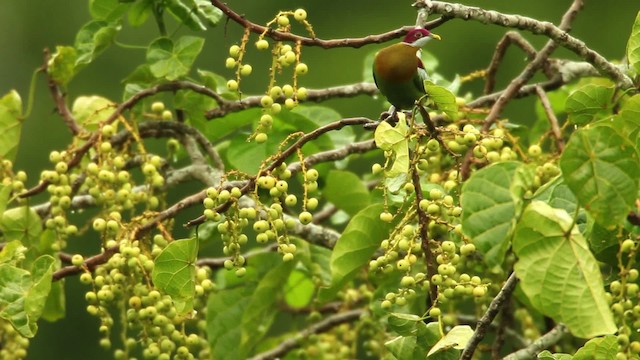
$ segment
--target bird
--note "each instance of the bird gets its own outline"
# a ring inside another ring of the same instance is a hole
[[[423,46],[431,39],[441,40],[439,35],[435,34],[424,28],[416,28],[409,31],[402,42],[391,45],[382,49],[375,55],[372,70],[375,83],[381,94],[387,98],[392,107],[390,111],[392,118],[397,110],[405,110],[412,109],[416,101],[426,94],[423,81],[428,77],[418,53]]]

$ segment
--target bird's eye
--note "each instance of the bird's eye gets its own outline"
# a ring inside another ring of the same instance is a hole
[[[416,39],[417,38],[421,38],[423,35],[423,34],[419,32],[415,34]]]

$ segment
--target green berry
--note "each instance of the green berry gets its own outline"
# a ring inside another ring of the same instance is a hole
[[[307,65],[303,63],[299,63],[296,67],[295,72],[299,75],[303,75],[307,73],[308,71],[308,67]]]
[[[241,50],[240,46],[236,45],[232,45],[229,49],[229,55],[234,58],[237,58],[239,55]]]
[[[299,100],[303,100],[307,98],[308,92],[306,88],[304,87],[299,87],[296,93],[296,98]]]
[[[260,144],[266,142],[268,139],[268,135],[265,133],[259,132],[261,133],[257,133],[255,137],[255,141]]]
[[[315,169],[308,169],[306,173],[306,177],[307,181],[315,181],[318,179],[319,175],[318,171]]]
[[[247,76],[251,74],[252,72],[252,66],[248,64],[243,64],[240,70],[240,74],[243,76]]]
[[[234,58],[230,57],[226,59],[225,63],[225,67],[228,69],[233,69],[237,65],[237,61]]]
[[[71,263],[75,266],[80,267],[84,263],[84,259],[82,255],[78,254],[76,254],[72,256]]]
[[[285,15],[280,15],[282,16],[278,16],[277,21],[278,25],[282,27],[285,27],[289,25],[290,23],[289,18]]]
[[[540,146],[536,144],[532,145],[528,148],[528,155],[534,158],[536,158],[540,156],[542,152],[542,150]]]
[[[235,80],[229,80],[227,83],[227,89],[231,91],[236,91],[238,88],[238,82]]]
[[[305,20],[307,16],[307,12],[303,9],[300,8],[300,9],[295,10],[294,14],[294,18],[298,21],[303,21]]]
[[[390,213],[386,211],[385,211],[380,214],[380,220],[387,223],[392,221],[393,219],[393,215]]]
[[[307,211],[305,211],[299,214],[299,221],[304,225],[311,223],[311,222],[313,219],[313,217],[311,213]]]
[[[264,50],[268,48],[269,46],[269,44],[267,40],[263,39],[256,41],[256,46],[258,50]]]
[[[267,108],[272,106],[274,102],[273,98],[270,96],[266,95],[262,97],[260,102],[261,102],[262,107]]]
[[[105,220],[101,218],[98,218],[93,221],[93,229],[96,231],[101,232],[105,230],[106,226],[106,222]]]

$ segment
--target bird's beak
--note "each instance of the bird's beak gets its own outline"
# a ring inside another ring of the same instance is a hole
[[[430,37],[435,39],[437,40],[441,40],[441,37],[439,35],[432,33],[430,33],[429,37],[430,35]]]

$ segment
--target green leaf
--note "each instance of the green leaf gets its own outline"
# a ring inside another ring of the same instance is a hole
[[[42,231],[42,224],[39,215],[31,207],[25,206],[24,207],[14,208],[5,211],[0,220],[0,229],[2,230],[5,240],[8,241],[18,240],[23,244],[28,247],[36,244]]]
[[[371,257],[379,247],[381,241],[388,236],[391,225],[383,222],[379,220],[379,216],[383,209],[382,204],[374,204],[362,210],[352,218],[334,247],[331,258],[331,263],[332,282],[330,287],[320,289],[319,297],[322,302],[332,299],[339,290],[349,281],[354,278],[356,274],[364,265],[369,263]]]
[[[591,339],[575,353],[573,360],[604,360],[615,359],[618,352],[618,345],[616,336],[609,335],[603,337]]]
[[[626,52],[628,61],[631,67],[635,72],[636,74],[640,74],[640,12],[637,13],[636,18],[632,27],[631,34],[628,41],[627,46]]]
[[[397,313],[392,313],[389,315],[388,322],[389,328],[393,331],[403,336],[407,336],[416,335],[417,327],[420,326],[424,326],[423,318],[413,314]]]
[[[207,326],[207,335],[212,353],[213,358],[221,360],[238,360],[245,359],[247,350],[240,347],[242,324],[241,319],[250,302],[253,289],[252,287],[239,287],[231,289],[227,289],[214,293],[208,297],[206,320]]]
[[[89,5],[89,10],[92,16],[95,20],[99,20],[114,21],[119,19],[123,14],[127,12],[129,5],[125,4],[118,0],[90,0]]]
[[[520,200],[516,200],[512,190],[516,173],[521,164],[517,162],[500,162],[486,167],[474,173],[462,187],[460,202],[463,209],[462,220],[462,229],[466,236],[470,237],[478,249],[484,253],[485,260],[489,266],[501,265],[509,245],[509,239],[514,228]]]
[[[64,318],[66,314],[66,301],[64,289],[64,281],[62,280],[51,283],[51,288],[48,296],[45,303],[41,318],[50,322],[54,322]]]
[[[535,200],[545,201],[549,205],[554,208],[564,209],[569,214],[575,214],[578,207],[579,207],[577,198],[570,189],[561,176],[558,176],[547,183],[537,190],[533,198]],[[576,219],[576,223],[581,231],[585,230],[585,226],[587,225],[587,213],[582,207],[578,211],[578,216]]]
[[[434,103],[436,109],[445,113],[448,117],[452,119],[456,119],[458,114],[458,106],[456,100],[456,96],[450,91],[444,87],[437,85],[430,81],[426,80],[425,79],[424,84],[425,90],[428,96],[428,99]]]
[[[268,331],[273,320],[277,312],[276,301],[281,293],[282,288],[294,267],[296,261],[282,262],[264,275],[256,288],[253,292],[251,299],[241,319],[242,324],[241,348],[246,349],[252,349]]]
[[[566,183],[576,196],[581,205],[594,217],[595,221],[605,226],[619,224],[625,219],[636,197],[638,190],[638,180],[640,176],[640,164],[637,153],[633,146],[621,136],[614,129],[607,126],[597,126],[578,130],[573,133],[560,159],[560,166]]]
[[[128,12],[128,21],[130,25],[134,27],[138,27],[144,24],[148,18],[152,13],[153,9],[152,8],[154,0],[140,0],[142,1],[137,1],[133,4]]]
[[[121,26],[100,20],[94,20],[84,25],[77,33],[74,46],[76,48],[77,56],[75,64],[76,71],[81,68],[90,63],[107,48],[111,45],[116,35],[120,30]]]
[[[515,229],[513,244],[513,250],[519,259],[514,268],[520,282],[520,287],[537,310],[558,322],[565,323],[575,336],[586,338],[604,334],[614,333],[617,329],[610,309],[606,301],[602,276],[597,262],[590,251],[584,238],[573,224],[571,217],[563,209],[555,209],[540,201],[533,201],[525,210]]]
[[[223,17],[222,11],[218,8],[212,5],[211,0],[195,0],[196,9],[199,16],[206,20],[207,24],[212,27],[217,25]]]
[[[24,246],[19,240],[15,240],[7,242],[0,252],[0,264],[9,263],[15,265],[20,261],[24,260],[25,256],[24,254],[28,251],[28,248]]]
[[[90,96],[80,96],[75,99],[71,110],[73,115],[77,122],[81,124],[89,130],[97,130],[98,125],[112,115],[116,104],[107,98],[95,95]]]
[[[155,265],[151,275],[155,286],[165,293],[171,296],[179,312],[184,314],[193,310],[193,300],[195,293],[195,263],[198,252],[198,239],[194,237],[193,238],[177,240],[170,243],[158,256],[155,260]]]
[[[11,90],[0,99],[0,158],[14,161],[17,154],[17,150],[20,139],[21,129],[23,121],[22,104],[21,98],[16,90]]]
[[[400,336],[388,341],[384,344],[385,346],[397,360],[405,360],[420,359],[425,357],[425,350],[421,348],[420,343],[418,343],[416,336]]]
[[[618,116],[616,116],[611,124],[618,132],[622,136],[626,138],[637,147],[635,148],[640,150],[640,94],[636,94],[626,101],[621,108]]]
[[[146,58],[147,62],[150,66],[151,73],[157,78],[165,78],[172,81],[187,75],[189,72],[196,58],[202,50],[204,43],[204,39],[200,37],[188,36],[183,36],[174,43],[171,39],[164,37],[159,38],[152,42],[147,51]]]
[[[202,31],[206,30],[206,27],[197,16],[197,10],[195,6],[192,9],[179,0],[167,0],[166,2],[167,8],[178,20],[188,26],[191,30],[196,31]]]
[[[610,110],[613,105],[613,97],[615,89],[611,87],[593,84],[588,84],[571,93],[567,99],[565,105],[566,112],[568,113],[568,120],[575,124],[582,125],[586,124],[610,114]]]
[[[315,292],[315,285],[311,276],[307,272],[297,269],[292,271],[286,281],[285,288],[285,300],[287,305],[295,309],[304,308],[310,304]],[[295,255],[299,255],[297,251]]]
[[[326,184],[323,190],[323,194],[327,200],[331,202],[339,208],[351,215],[353,215],[370,204],[370,197],[369,192],[366,186],[358,176],[352,172],[337,170],[331,170],[326,178]]]
[[[26,270],[18,268],[10,264],[5,263],[0,265],[0,317],[6,320],[24,337],[34,337],[37,331],[37,321],[41,314],[51,286],[51,278],[55,263],[55,259],[47,254],[37,259],[33,264],[31,273]]]
[[[51,78],[57,83],[63,86],[66,86],[70,80],[75,76],[75,66],[77,59],[77,53],[75,47],[65,46],[56,46],[56,52],[52,55],[47,64],[47,72]]]
[[[325,125],[339,120],[343,118],[342,115],[333,109],[325,106],[319,106],[299,105],[292,110],[292,112],[300,114],[313,122],[318,126]],[[335,148],[343,147],[348,145],[354,143],[356,138],[354,132],[353,127],[345,127],[337,131],[332,131],[327,134],[333,143]],[[336,161],[336,165],[338,168],[345,167],[348,161],[348,157],[344,160]]]
[[[409,169],[409,155],[407,134],[409,130],[406,120],[402,113],[398,113],[399,121],[395,126],[391,126],[388,122],[381,122],[375,130],[374,137],[377,147],[385,151],[391,151],[394,157],[393,161],[389,169],[386,169],[386,178],[393,178],[400,175],[408,174]]]
[[[472,336],[474,332],[470,326],[466,325],[456,325],[443,337],[433,346],[427,355],[429,357],[434,354],[440,352],[448,350],[452,348],[455,349],[460,350],[464,349],[469,340]]]
[[[572,360],[573,356],[569,354],[557,353],[553,354],[547,350],[545,350],[538,354],[537,359],[542,360]]]

